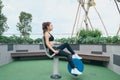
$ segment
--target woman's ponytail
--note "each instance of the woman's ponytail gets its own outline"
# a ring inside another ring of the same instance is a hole
[[[49,29],[47,27],[52,23],[50,22],[44,22],[42,24],[43,34]]]

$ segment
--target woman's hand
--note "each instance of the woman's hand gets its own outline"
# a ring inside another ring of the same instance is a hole
[[[57,54],[60,52],[57,50],[55,50],[54,53]]]

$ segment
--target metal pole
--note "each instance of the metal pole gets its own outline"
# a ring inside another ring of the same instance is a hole
[[[96,11],[100,19],[102,24],[103,24],[103,26],[108,37],[109,35],[106,28],[104,23],[100,15],[95,6],[94,7],[94,8]]]
[[[76,15],[75,20],[72,31],[71,38],[73,36],[74,30],[76,23],[79,11],[80,5],[80,3],[79,3]]]
[[[119,24],[119,28],[116,35],[118,35],[120,31],[120,26]]]
[[[116,0],[114,0],[115,3],[117,7],[119,13],[120,15],[120,10]]]

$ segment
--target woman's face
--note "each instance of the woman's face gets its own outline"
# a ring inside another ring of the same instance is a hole
[[[51,23],[48,27],[48,30],[51,31],[53,30],[53,25]]]

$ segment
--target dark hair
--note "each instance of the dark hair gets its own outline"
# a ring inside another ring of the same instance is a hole
[[[42,23],[43,35],[47,30],[48,28],[47,27],[52,23],[50,22],[44,22]]]

